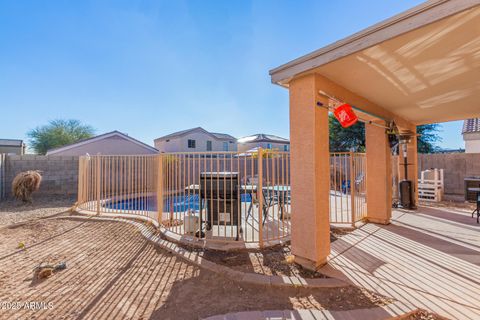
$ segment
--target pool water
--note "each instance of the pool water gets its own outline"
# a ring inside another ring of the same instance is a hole
[[[140,198],[132,198],[119,201],[106,203],[104,207],[111,209],[126,211],[131,211],[135,210],[142,211],[157,211],[157,201],[156,197],[142,197]],[[199,211],[200,207],[200,198],[198,194],[193,195],[184,195],[172,196],[164,201],[164,210],[171,212],[186,212],[189,210]],[[251,202],[251,194],[241,194],[241,202]]]

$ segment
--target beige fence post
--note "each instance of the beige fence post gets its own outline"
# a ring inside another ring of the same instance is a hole
[[[349,152],[350,158],[350,188],[351,204],[351,208],[352,226],[355,227],[355,182],[354,161],[354,155],[356,155],[352,152]]]
[[[83,199],[83,170],[84,172],[83,166],[84,162],[83,160],[83,156],[80,156],[79,159],[78,181],[77,198],[77,208],[82,203]]]
[[[157,180],[157,209],[158,213],[157,218],[159,224],[161,224],[162,219],[163,215],[163,162],[163,155],[161,154],[157,157],[158,159]]]
[[[258,169],[257,192],[257,197],[259,205],[258,213],[259,217],[258,219],[259,223],[259,244],[262,249],[263,247],[263,200],[264,202],[263,195],[263,148],[259,146],[258,151]]]
[[[98,155],[95,157],[96,161],[96,172],[95,176],[96,176],[96,189],[97,208],[97,214],[100,215],[100,207],[101,187],[101,167],[100,156]]]
[[[0,200],[1,200],[6,197],[5,184],[5,170],[6,154],[0,154]]]

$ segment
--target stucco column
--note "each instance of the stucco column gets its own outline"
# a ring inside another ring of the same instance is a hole
[[[365,124],[366,138],[367,175],[367,220],[370,222],[385,224],[390,224],[392,203],[392,176],[391,153],[387,135],[384,128],[369,124]]]
[[[319,88],[319,78],[314,75],[308,75],[291,81],[289,89],[290,95],[290,109],[291,169],[292,233],[291,237],[292,247],[292,252],[295,256],[295,261],[306,268],[313,270],[326,263],[330,251],[329,194],[329,148],[328,109],[315,106],[319,100],[327,106],[327,101],[318,94]]]

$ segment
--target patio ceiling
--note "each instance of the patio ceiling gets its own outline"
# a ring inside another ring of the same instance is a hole
[[[456,1],[430,1],[333,44],[270,71],[272,82],[287,87],[292,79],[304,74],[317,73],[398,116],[415,124],[420,124],[458,120],[480,116],[480,1],[454,0]]]

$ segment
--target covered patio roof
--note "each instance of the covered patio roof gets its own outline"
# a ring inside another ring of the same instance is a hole
[[[466,119],[480,116],[480,0],[437,0],[429,1],[344,39],[281,66],[270,71],[272,83],[287,87],[292,79],[306,74],[315,73],[382,108],[387,112],[416,125],[431,123]],[[334,96],[336,92],[326,92]],[[362,109],[361,104],[355,107]],[[378,117],[385,118],[384,114]]]

